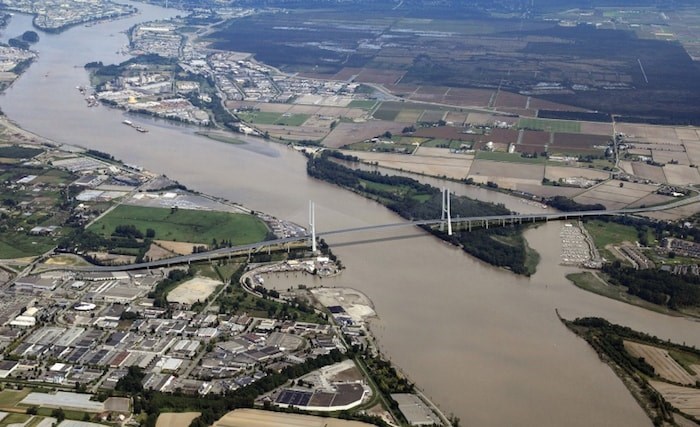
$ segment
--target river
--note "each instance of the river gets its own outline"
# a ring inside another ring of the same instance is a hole
[[[534,277],[523,278],[489,266],[417,230],[393,230],[334,237],[328,241],[347,267],[341,276],[326,283],[356,288],[370,296],[380,317],[371,324],[383,352],[448,413],[456,413],[467,426],[537,425],[542,426],[638,426],[651,424],[624,386],[586,343],[569,332],[556,318],[555,309],[568,318],[593,315],[691,345],[700,345],[700,328],[696,323],[651,312],[581,291],[563,277],[570,269],[559,266],[561,223],[548,223],[525,233],[530,243],[542,256],[542,263]],[[190,128],[139,117],[129,118],[151,131],[143,135],[122,124],[123,113],[103,107],[88,108],[75,86],[89,83],[82,65],[90,61],[117,62],[126,58],[116,53],[127,43],[123,31],[136,22],[176,15],[177,11],[139,4],[141,15],[87,27],[79,26],[57,35],[43,34],[35,47],[41,56],[0,99],[0,106],[7,116],[29,130],[56,141],[107,151],[123,161],[163,173],[193,189],[239,202],[249,207],[304,224],[307,217],[307,200],[315,200],[318,231],[400,221],[398,217],[374,202],[307,177],[304,158],[295,151],[257,139],[243,145],[230,145],[195,136]],[[485,192],[476,197],[503,203],[520,212],[540,209],[504,195]],[[2,34],[5,39],[30,29],[30,18],[16,14]]]

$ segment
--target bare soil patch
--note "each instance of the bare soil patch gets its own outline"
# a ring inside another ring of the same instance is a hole
[[[164,248],[160,246],[156,243],[152,243],[149,248],[145,255],[148,259],[153,261],[172,257],[178,254]]]
[[[611,137],[613,132],[612,124],[607,123],[585,122],[581,122],[581,133],[588,134],[608,136]]]
[[[175,253],[179,255],[185,255],[192,254],[195,246],[203,246],[207,247],[207,245],[197,244],[185,242],[155,240],[154,242],[163,248],[167,250]]]
[[[208,278],[202,277],[196,277],[181,284],[167,294],[168,301],[184,304],[192,304],[198,301],[203,301],[215,291],[216,287],[222,284],[222,282]]]

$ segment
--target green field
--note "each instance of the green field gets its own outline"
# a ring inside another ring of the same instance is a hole
[[[292,114],[288,115],[284,113],[274,124],[278,125],[289,126],[301,126],[311,115],[305,114]]]
[[[15,390],[7,389],[0,392],[0,408],[7,408],[14,407],[30,393],[31,389],[25,388],[21,390]]]
[[[529,164],[543,164],[547,161],[546,157],[542,156],[535,158],[522,157],[520,154],[515,153],[495,152],[484,151],[480,151],[476,153],[476,160],[490,160],[495,161],[516,163]]]
[[[185,242],[209,244],[215,239],[220,242],[224,240],[231,241],[232,245],[239,245],[261,241],[266,238],[268,230],[264,222],[251,215],[235,213],[203,211],[180,209],[154,208],[120,205],[88,229],[109,238],[117,225],[133,225],[144,234],[148,228],[155,230],[155,238],[161,240],[169,240]]]
[[[35,156],[43,152],[44,150],[33,148],[29,148],[17,146],[2,146],[0,149],[0,158],[18,158],[16,159],[25,158],[30,158]]]
[[[377,100],[352,100],[348,105],[349,108],[357,108],[366,110],[370,110],[377,104]]]
[[[55,246],[55,242],[51,237],[43,236],[32,236],[28,235],[23,232],[7,232],[0,234],[0,259],[10,259],[28,257],[40,255],[50,250]]]
[[[637,230],[634,226],[629,226],[612,222],[607,222],[596,220],[592,220],[585,223],[585,227],[593,239],[595,244],[598,249],[603,249],[610,244],[618,244],[626,241],[634,243],[638,240],[638,235]],[[653,235],[649,235],[650,242],[654,240]]]
[[[572,133],[580,133],[581,129],[580,122],[559,120],[551,120],[531,118],[523,118],[519,120],[518,127],[522,129],[538,130],[555,132]]]

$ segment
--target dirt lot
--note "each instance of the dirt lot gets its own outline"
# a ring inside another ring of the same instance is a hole
[[[198,412],[187,412],[183,413],[166,413],[160,414],[158,418],[156,423],[156,427],[188,427],[192,420],[201,414]]]
[[[681,411],[689,415],[700,417],[700,389],[684,387],[679,386],[657,381],[649,381],[650,385],[655,389],[672,405]]]
[[[144,255],[149,258],[148,259],[153,261],[173,257],[177,254],[162,247],[155,243],[150,245],[148,252]]]
[[[650,180],[659,183],[667,183],[663,168],[657,166],[653,166],[645,163],[637,162],[632,162],[631,165],[632,170],[635,175],[641,178]]]
[[[363,141],[377,136],[389,131],[395,134],[400,134],[406,124],[386,121],[374,120],[361,123],[341,123],[322,141],[327,147],[336,148],[355,142]]]
[[[354,155],[367,162],[376,162],[380,166],[417,173],[436,176],[447,176],[448,178],[463,179],[467,177],[472,163],[471,156],[464,156],[452,158],[438,157],[412,156],[401,154],[376,153],[368,152],[357,152],[353,151],[346,154]]]
[[[216,287],[223,283],[219,281],[203,277],[196,277],[179,285],[173,290],[168,293],[168,301],[184,304],[192,304],[198,301],[203,301],[215,291]]]
[[[175,253],[179,255],[185,255],[192,254],[195,246],[208,246],[206,245],[196,244],[184,242],[169,241],[155,240],[155,243],[167,250]]]
[[[357,321],[361,321],[368,317],[372,317],[376,315],[374,311],[372,302],[366,295],[356,290],[349,288],[316,288],[311,291],[316,299],[323,305],[327,307],[334,306],[342,306],[349,315]]]
[[[372,425],[361,422],[341,420],[337,419],[296,414],[288,414],[250,409],[238,409],[227,414],[215,423],[212,427],[369,427]]]
[[[644,358],[647,363],[654,367],[655,372],[664,379],[681,384],[695,384],[695,377],[691,375],[669,355],[668,351],[657,347],[651,346],[629,341],[624,341],[624,347],[633,357],[640,358]]]

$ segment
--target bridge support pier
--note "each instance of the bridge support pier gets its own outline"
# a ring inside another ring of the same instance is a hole
[[[309,201],[309,225],[311,228],[312,250],[312,253],[315,255],[317,252],[316,234],[315,223],[315,204],[311,201]]]
[[[472,225],[471,221],[466,222],[468,223],[468,231],[471,232],[472,230]]]
[[[450,198],[450,194],[449,189],[442,188],[442,204],[441,221],[442,219],[441,227],[441,231],[445,230],[444,229],[444,225],[446,219],[447,222],[448,230],[447,232],[450,237],[453,233],[452,232],[451,213]]]

